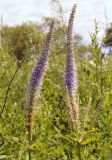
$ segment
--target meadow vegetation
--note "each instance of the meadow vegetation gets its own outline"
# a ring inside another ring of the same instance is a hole
[[[29,159],[29,150],[31,151],[31,160],[112,160],[112,57],[110,52],[105,54],[104,46],[102,40],[99,42],[98,36],[100,30],[97,22],[95,20],[95,28],[94,33],[91,33],[91,42],[86,45],[83,42],[83,37],[76,33],[73,37],[74,55],[77,66],[77,74],[78,84],[77,99],[79,107],[79,118],[80,128],[78,131],[74,129],[72,121],[69,112],[67,101],[65,80],[66,60],[66,33],[67,27],[66,23],[62,23],[62,19],[56,18],[55,22],[54,41],[48,65],[39,97],[35,104],[36,107],[33,121],[32,140],[30,145],[29,143],[27,125],[27,119],[28,119],[25,107],[28,89],[28,86],[30,82],[31,73],[37,62],[43,49],[46,38],[46,34],[51,22],[51,17],[45,17],[41,23],[34,23],[30,22],[15,26],[2,25],[1,35],[0,58],[0,159],[15,160],[25,160]],[[5,99],[7,91],[8,88],[7,98]],[[74,25],[78,22],[75,21]]]

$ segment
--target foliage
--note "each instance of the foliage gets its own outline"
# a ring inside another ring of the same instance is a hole
[[[37,25],[32,23],[23,23],[22,25],[12,26],[6,26],[8,25],[3,26],[2,33],[2,45],[6,51],[10,54],[15,56],[17,60],[21,61],[28,57],[32,54],[36,54],[41,51],[40,50],[40,49],[43,42],[43,37],[44,37],[43,33],[39,30]]]
[[[105,32],[105,37],[103,38],[103,42],[105,46],[111,46],[112,44],[112,25],[111,23],[111,27],[108,27]]]
[[[66,104],[65,85],[65,41],[63,37],[65,36],[65,30],[62,33],[62,28],[61,27],[56,30],[55,35],[56,39],[50,60],[49,66],[45,77],[39,101],[37,103],[37,109],[34,116],[34,124],[32,145],[29,147],[27,128],[27,119],[24,108],[26,101],[27,89],[32,69],[35,65],[38,58],[38,54],[33,54],[30,49],[29,53],[32,58],[24,62],[22,66],[19,70],[11,86],[6,105],[4,112],[0,117],[0,159],[19,160],[28,160],[28,149],[31,149],[32,160],[79,160],[79,158],[82,160],[112,160],[112,111],[111,109],[112,103],[111,99],[112,95],[112,60],[110,56],[102,57],[102,50],[99,45],[97,38],[99,32],[97,24],[96,25],[95,32],[91,36],[91,45],[86,46],[79,44],[74,48],[77,59],[77,62],[79,85],[80,120],[81,128],[79,134],[75,133],[72,127],[70,118],[68,113],[68,109]],[[11,56],[8,52],[12,53],[17,50],[15,53],[22,53],[18,52],[18,46],[21,46],[29,42],[26,36],[30,31],[25,24],[25,30],[17,27],[13,31],[12,27],[5,27],[13,34],[9,34],[10,36],[3,37],[5,41],[3,46],[0,51],[0,65],[1,63],[0,72],[0,106],[2,107],[6,90],[13,73],[15,71],[16,65],[15,57]],[[43,46],[44,33],[39,32],[40,35],[34,34],[35,43],[39,42],[39,52],[42,50]],[[8,46],[5,42],[10,41],[12,37],[24,32],[28,32],[17,41],[14,41],[14,47],[11,43],[11,48],[7,49]],[[23,47],[23,53],[27,54],[30,44]],[[87,51],[91,52],[91,59],[87,56],[83,56]],[[63,33],[63,36],[59,34]],[[86,47],[85,51],[83,47]]]

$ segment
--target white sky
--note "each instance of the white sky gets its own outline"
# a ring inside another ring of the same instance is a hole
[[[112,22],[112,0],[60,0],[60,2],[65,12],[65,17],[67,21],[70,13],[71,8],[75,2],[78,6],[75,21],[75,31],[76,33],[80,33],[85,41],[86,43],[89,39],[89,32],[92,32],[94,29],[94,20],[96,17],[97,21],[100,21],[100,27],[102,30],[105,29],[106,25],[105,10],[106,10],[108,18],[108,23],[111,22]],[[53,15],[53,11],[50,5],[50,0],[0,0],[0,15],[2,15],[5,23],[12,25],[28,21],[33,21],[35,22],[39,20],[44,16],[51,16]]]

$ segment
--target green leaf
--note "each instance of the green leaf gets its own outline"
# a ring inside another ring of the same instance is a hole
[[[5,155],[0,155],[0,160],[2,159],[9,158],[9,156]]]
[[[81,145],[85,145],[91,142],[96,140],[95,134],[93,132],[89,132],[83,135],[83,136],[79,141],[79,142]]]

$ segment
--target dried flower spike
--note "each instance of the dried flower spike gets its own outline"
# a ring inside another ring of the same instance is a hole
[[[66,47],[67,45],[66,51],[67,49],[66,58],[66,83],[67,93],[67,97],[68,101],[69,109],[70,116],[74,126],[75,126],[76,130],[78,127],[79,111],[79,107],[77,102],[76,93],[78,88],[77,73],[77,69],[74,57],[73,40],[72,41],[73,23],[74,17],[76,10],[76,5],[74,5],[72,10],[68,24],[67,35],[67,42]]]
[[[32,139],[32,119],[33,115],[34,103],[35,99],[37,100],[39,96],[40,91],[43,81],[44,75],[47,65],[50,53],[50,52],[52,45],[53,41],[54,25],[54,20],[52,20],[52,21],[49,32],[47,36],[46,42],[44,48],[43,52],[42,52],[39,60],[38,61],[36,66],[33,71],[30,84],[29,87],[27,99],[26,106],[27,109],[28,107],[28,130],[29,138]]]

